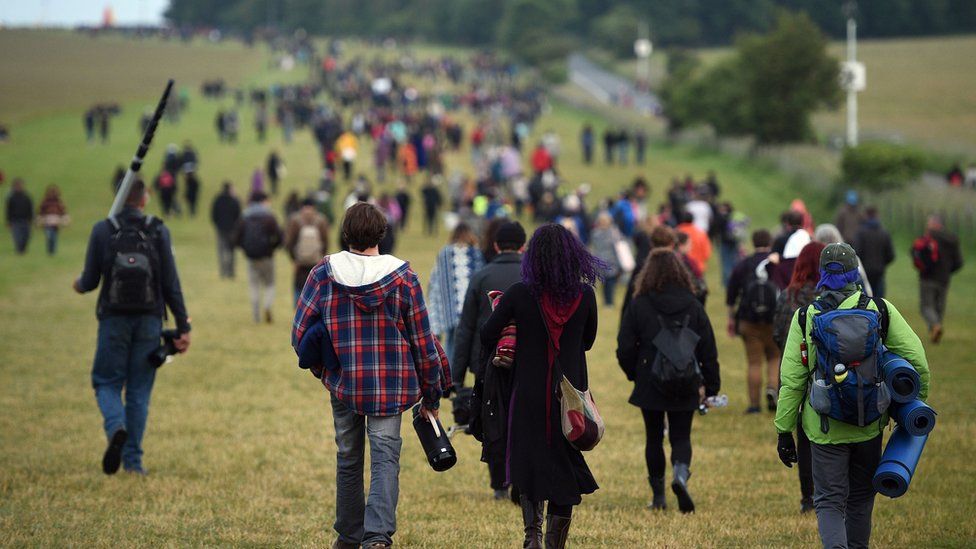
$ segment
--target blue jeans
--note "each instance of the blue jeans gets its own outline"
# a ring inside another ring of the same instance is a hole
[[[58,227],[54,226],[55,227],[45,227],[44,230],[46,238],[47,249],[48,255],[54,255],[56,251],[57,246],[58,234]]]
[[[15,221],[10,224],[10,226],[16,253],[23,254],[26,252],[31,233],[31,225],[30,221]]]
[[[603,286],[604,302],[605,306],[613,306],[615,290],[619,275],[611,277],[606,277],[603,282]]]
[[[392,537],[396,529],[396,508],[399,494],[398,477],[400,468],[399,463],[402,440],[400,436],[401,416],[364,416],[356,414],[332,394],[331,399],[336,436],[337,454],[336,496],[336,519],[334,527],[341,541],[366,546],[372,543],[392,544]],[[371,464],[369,497],[367,501],[364,492],[364,459],[365,437],[369,438]]]
[[[126,469],[138,469],[142,467],[142,441],[148,414],[148,408],[156,371],[147,360],[148,354],[160,345],[162,324],[161,319],[154,315],[133,316],[108,316],[99,321],[97,345],[92,373],[92,381],[98,406],[103,416],[105,433],[109,439],[119,428],[125,428],[128,437],[122,452],[123,464]],[[123,405],[122,393],[125,388],[125,401]]]
[[[720,243],[720,254],[722,270],[722,282],[723,286],[727,286],[733,269],[739,259],[738,243],[728,243],[724,241]]]

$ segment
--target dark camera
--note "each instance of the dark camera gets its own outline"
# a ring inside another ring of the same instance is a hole
[[[175,329],[162,330],[161,337],[161,344],[148,355],[148,360],[151,366],[158,368],[168,361],[172,356],[176,355],[178,351],[175,345],[175,340],[179,338],[181,334]]]

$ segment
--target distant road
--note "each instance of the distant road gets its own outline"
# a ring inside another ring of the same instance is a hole
[[[600,67],[579,53],[569,55],[568,62],[569,80],[577,85],[598,100],[604,103],[628,107],[645,114],[653,114],[660,111],[660,102],[657,96],[651,93],[637,90],[633,82]]]

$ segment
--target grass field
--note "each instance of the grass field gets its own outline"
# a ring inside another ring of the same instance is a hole
[[[976,94],[973,90],[976,67],[976,35],[949,37],[858,40],[857,58],[866,65],[867,88],[859,94],[858,115],[862,139],[879,139],[915,142],[936,151],[976,158]],[[842,104],[838,110],[818,113],[814,119],[816,129],[824,136],[843,137],[845,133],[846,115]],[[666,75],[662,55],[652,57],[652,85],[658,85]],[[730,48],[702,49],[699,54],[706,64],[729,54]],[[636,70],[634,60],[613,63],[618,72],[633,79]],[[830,53],[838,59],[846,59],[846,46],[842,41],[830,44]]]
[[[89,378],[95,335],[94,294],[79,298],[69,287],[81,268],[89,228],[109,208],[111,171],[133,154],[138,114],[161,86],[166,72],[142,72],[142,91],[116,97],[125,104],[110,146],[86,146],[80,122],[81,104],[62,94],[29,117],[10,116],[14,140],[0,147],[0,167],[9,177],[23,176],[36,200],[47,183],[60,183],[75,224],[64,231],[58,256],[46,257],[36,230],[28,256],[15,257],[7,230],[0,235],[0,465],[0,544],[14,546],[325,546],[333,540],[335,447],[326,391],[310,376],[297,368],[290,346],[290,267],[283,253],[277,256],[279,292],[273,326],[251,324],[242,268],[232,283],[217,279],[214,236],[206,215],[168,221],[194,329],[191,352],[159,371],[145,444],[148,478],[105,477],[97,466],[105,444]],[[817,537],[814,517],[799,515],[796,475],[778,462],[771,416],[745,417],[745,372],[741,343],[717,333],[723,382],[731,406],[695,420],[692,488],[699,510],[695,515],[649,514],[640,414],[625,402],[631,388],[613,360],[618,311],[602,310],[599,337],[590,357],[592,387],[607,422],[607,438],[587,459],[601,488],[578,509],[570,539],[574,547],[815,546]],[[971,546],[975,539],[976,482],[969,459],[976,451],[976,424],[972,342],[976,272],[970,267],[954,280],[945,342],[928,350],[933,376],[932,404],[941,414],[909,494],[898,500],[879,498],[875,513],[875,546]],[[520,513],[510,504],[492,502],[477,444],[469,437],[455,438],[460,463],[448,473],[435,474],[426,464],[411,428],[405,425],[397,544],[413,547],[515,547],[520,541]],[[166,143],[192,139],[200,154],[205,207],[225,177],[242,191],[252,169],[262,164],[270,147],[280,147],[289,169],[284,188],[304,189],[315,183],[319,167],[310,136],[302,132],[289,147],[280,142],[276,131],[265,145],[257,144],[245,109],[239,146],[219,145],[211,124],[218,105],[194,96],[180,125],[162,125],[147,164],[153,174]],[[761,225],[770,226],[796,192],[778,173],[739,160],[672,147],[652,149],[646,169],[657,202],[669,177],[717,169],[725,195]],[[610,194],[628,183],[638,169],[581,165],[576,137],[581,122],[591,116],[557,104],[535,130],[551,128],[563,135],[563,167],[571,184],[590,181],[597,197]],[[211,46],[188,47],[185,69],[203,77],[219,71],[245,82],[269,82],[294,76],[270,72],[260,49],[215,60]],[[134,51],[129,43],[64,36],[52,41],[44,55],[67,60],[66,50],[79,54],[92,73],[108,74],[115,61],[105,47]],[[914,274],[902,249],[889,274],[890,298],[920,331]],[[426,279],[442,239],[423,238],[415,218],[396,251]],[[47,71],[23,73],[38,81],[3,94],[3,107],[31,104],[33,94],[51,93],[66,65],[50,64]],[[713,291],[708,308],[720,332],[724,315],[715,263],[708,274]],[[42,52],[35,46],[16,58],[0,56],[0,75],[7,75]],[[147,51],[127,61],[138,65],[172,45],[139,43]],[[78,77],[73,94],[103,96]],[[819,215],[828,210],[823,197],[803,196]],[[465,168],[465,154],[449,158],[453,168]],[[0,31],[0,44],[10,43],[9,31]]]

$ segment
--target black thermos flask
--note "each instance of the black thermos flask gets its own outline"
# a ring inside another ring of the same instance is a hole
[[[439,421],[430,422],[420,414],[420,404],[413,407],[413,426],[417,434],[425,454],[430,465],[435,471],[442,472],[451,468],[457,461],[456,453],[445,431]]]

